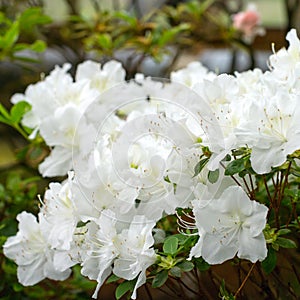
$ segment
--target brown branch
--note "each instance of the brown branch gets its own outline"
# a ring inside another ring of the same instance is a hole
[[[234,296],[236,298],[239,293],[240,293],[249,277],[251,274],[256,264],[255,262],[251,267],[242,283],[236,292]]]

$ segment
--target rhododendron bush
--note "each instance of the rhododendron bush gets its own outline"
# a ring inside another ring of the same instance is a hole
[[[80,265],[82,275],[98,282],[92,298],[101,297],[100,287],[107,282],[117,282],[116,299],[127,293],[133,299],[139,298],[139,287],[151,284],[153,288],[160,288],[170,280],[176,280],[172,291],[179,296],[178,287],[190,296],[200,297],[204,289],[199,274],[211,266],[230,262],[242,267],[237,288],[226,288],[219,277],[220,294],[223,299],[235,299],[243,294],[243,289],[252,278],[262,290],[264,299],[275,299],[279,295],[272,289],[263,289],[267,279],[261,283],[252,276],[267,277],[276,267],[276,257],[283,251],[294,251],[299,237],[300,157],[300,42],[294,29],[287,34],[289,47],[273,53],[269,60],[270,70],[264,73],[258,69],[232,75],[211,73],[198,62],[191,63],[185,68],[171,73],[170,80],[145,77],[138,73],[132,81],[125,81],[125,71],[118,61],[110,61],[102,65],[92,61],[86,61],[78,65],[74,79],[68,72],[72,65],[58,66],[40,82],[28,86],[24,94],[17,94],[11,99],[15,106],[30,105],[20,123],[30,130],[30,139],[43,139],[50,149],[49,154],[38,168],[43,177],[65,176],[63,182],[52,182],[40,200],[40,211],[37,217],[25,211],[17,216],[19,226],[17,234],[8,238],[4,245],[4,254],[18,265],[17,276],[23,286],[33,285],[44,279],[64,280],[71,274],[73,266]],[[299,283],[290,283],[289,292],[295,298],[300,295]]]

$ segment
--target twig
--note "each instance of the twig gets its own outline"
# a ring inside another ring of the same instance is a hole
[[[267,194],[270,202],[271,204],[273,199],[270,193],[269,186],[268,188],[266,177],[265,175],[262,175],[265,188],[266,188]]]
[[[249,178],[252,191],[254,191],[254,185],[251,174],[248,174]]]
[[[248,192],[250,198],[252,198],[252,192],[245,178],[243,176],[243,181]]]
[[[241,291],[249,277],[254,268],[256,264],[255,262],[251,267],[249,271],[248,272],[248,273],[240,286],[236,292],[234,296],[236,298],[237,296]]]

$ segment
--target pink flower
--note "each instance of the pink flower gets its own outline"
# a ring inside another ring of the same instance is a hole
[[[259,27],[261,20],[260,16],[256,9],[256,5],[249,5],[247,9],[245,11],[237,13],[238,14],[233,15],[233,27],[243,33],[245,38],[248,39],[252,40],[257,34],[264,34],[264,30],[263,29]]]

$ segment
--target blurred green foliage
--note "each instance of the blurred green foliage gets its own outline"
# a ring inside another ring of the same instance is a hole
[[[67,42],[78,53],[78,48],[83,49],[83,53],[87,53],[91,52],[102,60],[107,60],[116,58],[121,50],[130,50],[131,54],[124,64],[130,77],[140,71],[141,65],[145,58],[150,57],[155,61],[159,62],[163,59],[164,55],[170,55],[172,59],[170,65],[162,75],[167,75],[176,61],[182,50],[196,46],[199,42],[210,43],[221,43],[231,45],[240,41],[240,34],[233,27],[230,15],[234,12],[221,1],[215,0],[211,0],[199,1],[194,0],[181,3],[174,7],[166,5],[158,9],[154,9],[141,17],[131,12],[121,10],[117,11],[112,11],[98,10],[92,19],[88,19],[82,16],[78,13],[71,16],[63,27],[57,30],[60,39]]]
[[[22,51],[27,50],[35,52],[43,52],[46,48],[46,44],[43,40],[39,39],[35,39],[38,30],[38,26],[51,23],[51,18],[47,16],[42,13],[42,9],[37,7],[27,9],[21,13],[13,20],[9,18],[2,12],[0,12],[0,61],[7,60],[22,61],[29,62],[33,62],[37,61],[29,57],[22,54]],[[33,39],[35,40],[31,42],[27,42],[23,41],[25,35],[29,40]]]

